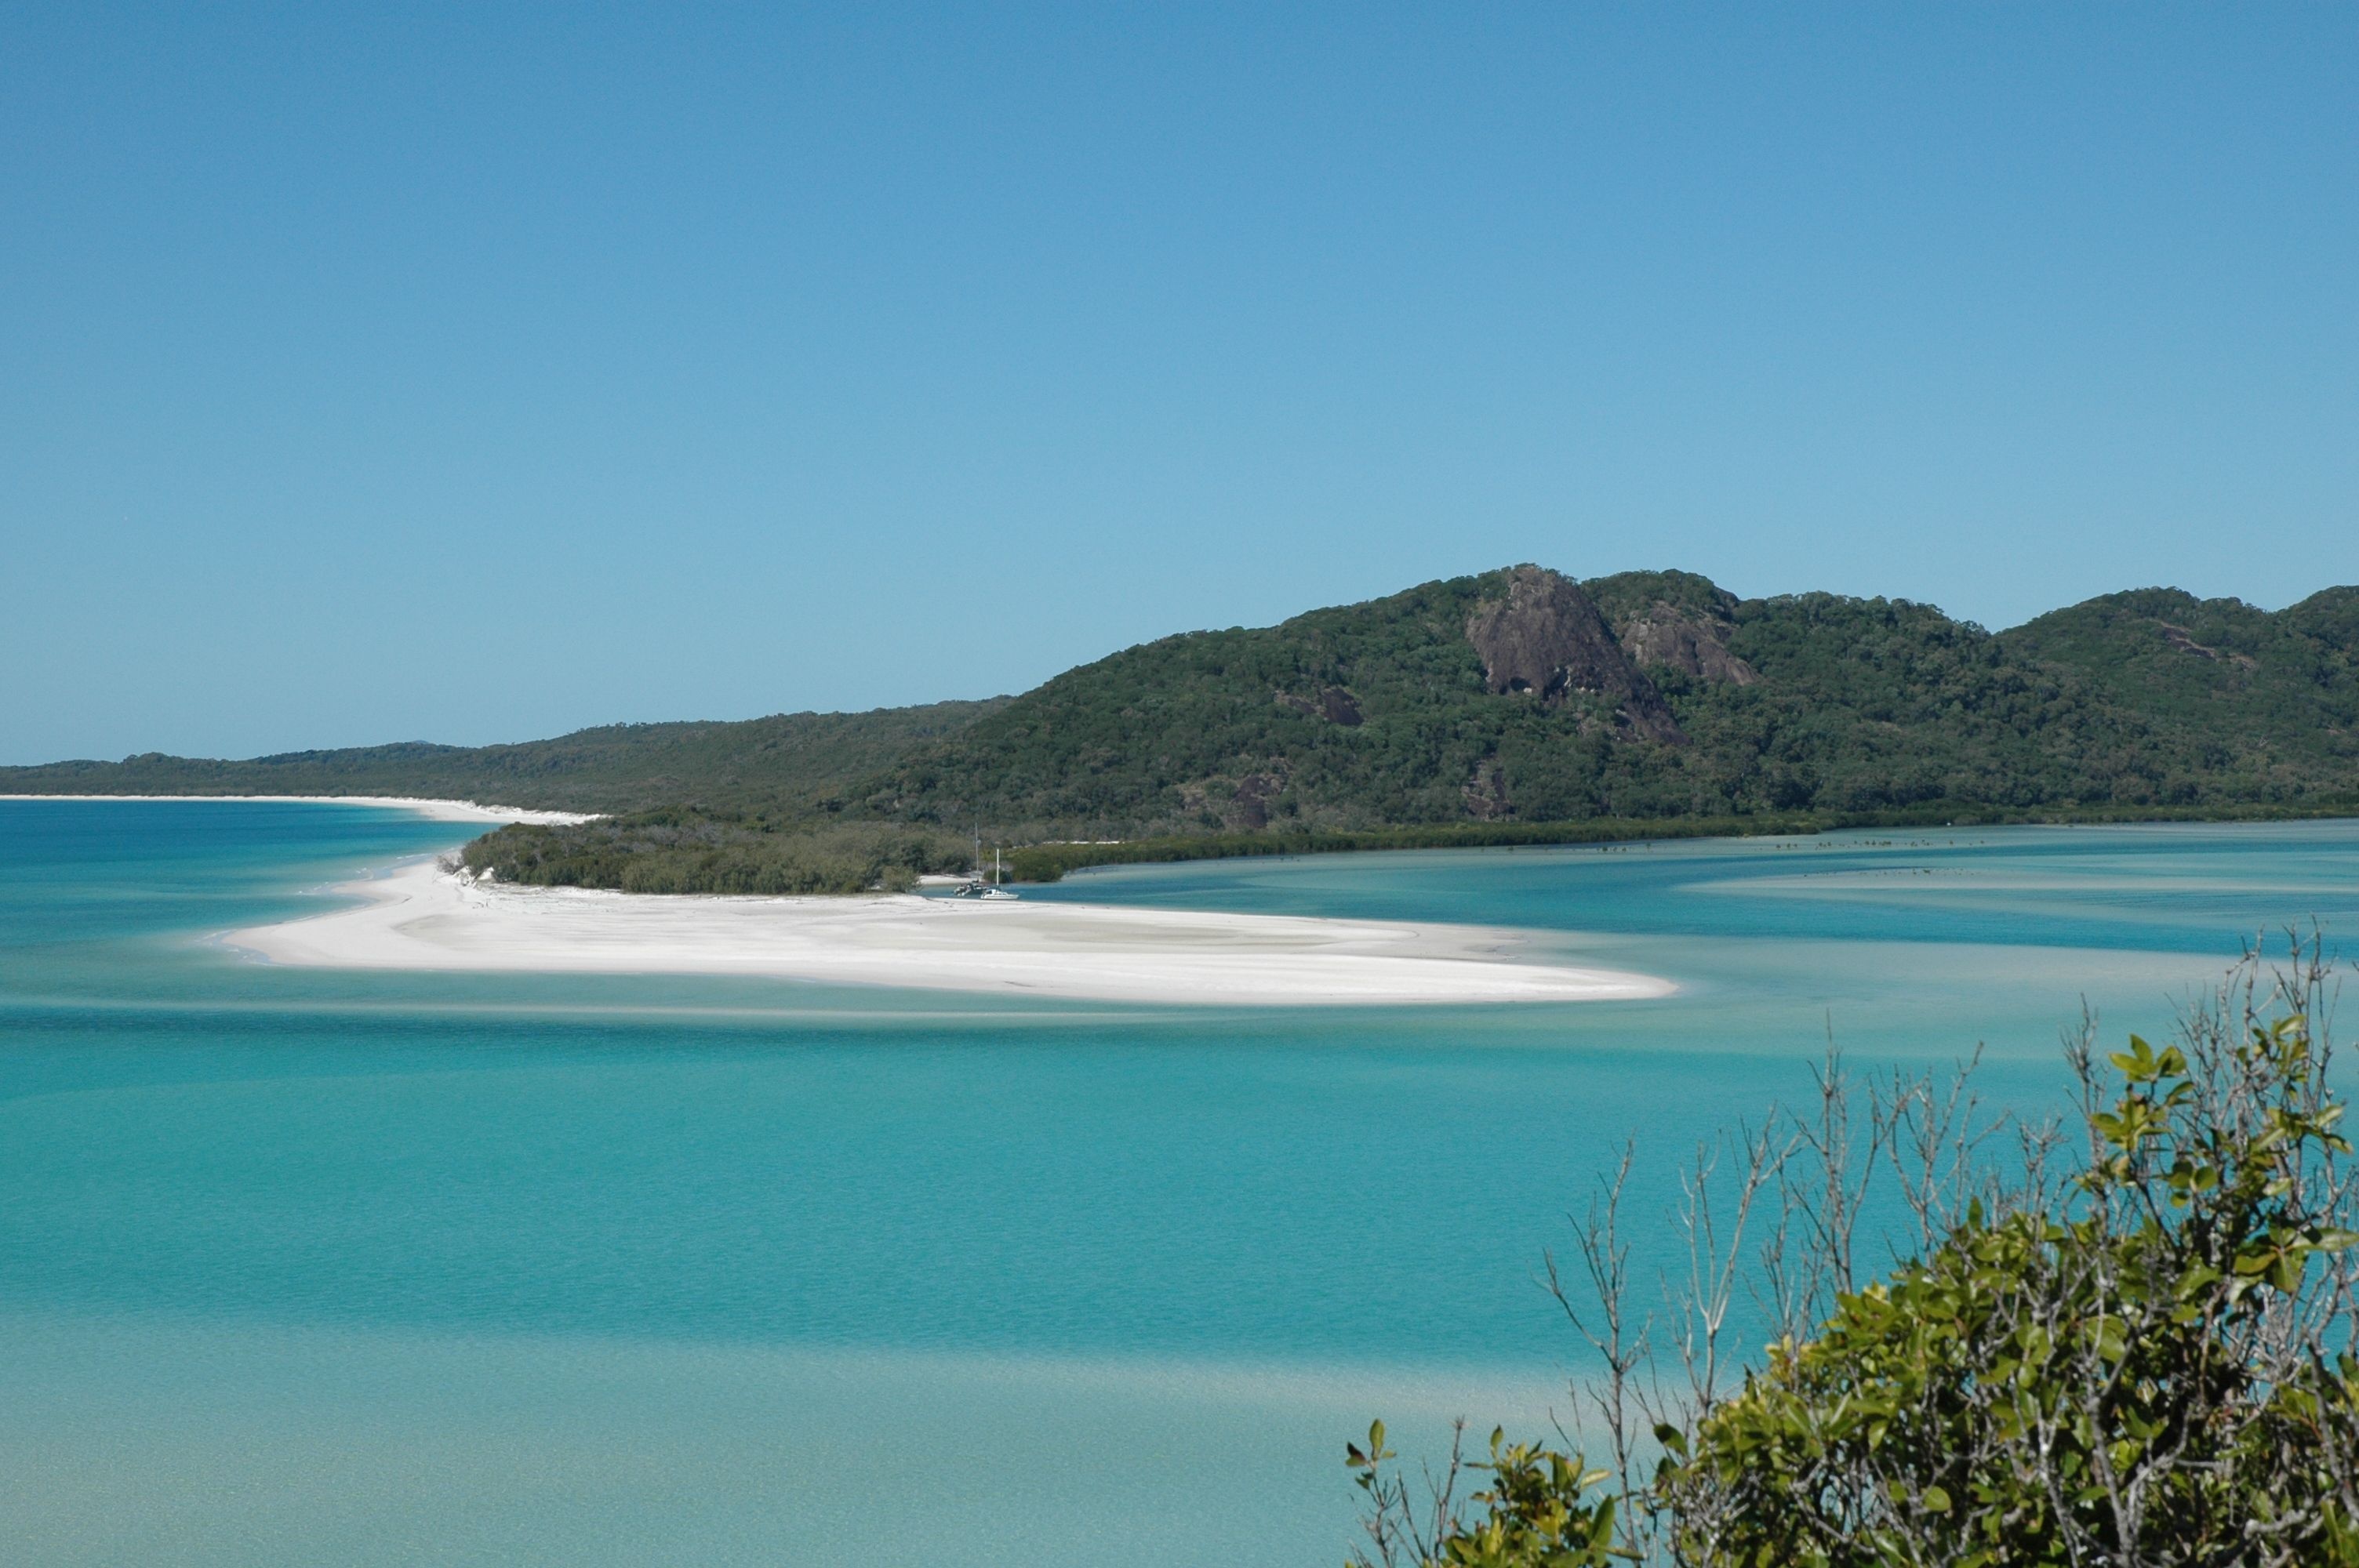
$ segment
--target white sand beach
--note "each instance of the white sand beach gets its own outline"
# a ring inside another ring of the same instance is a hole
[[[321,804],[407,809],[438,821],[561,825],[594,820],[594,814],[522,808],[456,800],[372,795],[130,795],[108,794],[0,794],[0,801],[91,800]]]
[[[1524,935],[1505,928],[1156,910],[1039,901],[953,901],[899,895],[781,898],[654,895],[481,884],[426,860],[337,889],[366,902],[319,916],[226,934],[226,944],[274,963],[341,968],[766,976],[819,981],[1159,1004],[1303,1005],[1582,1001],[1659,998],[1676,988],[1648,975],[1516,960]]]

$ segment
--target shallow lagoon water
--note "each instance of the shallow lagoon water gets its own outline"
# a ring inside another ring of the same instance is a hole
[[[1557,949],[1676,979],[1668,1000],[1549,1007],[1239,1011],[1028,1004],[755,980],[322,974],[242,963],[208,935],[317,906],[325,883],[463,839],[470,830],[378,810],[288,804],[0,803],[0,1475],[14,1561],[47,1563],[1288,1563],[1339,1561],[1353,1526],[1341,1442],[1378,1413],[1421,1444],[1452,1413],[1538,1426],[1581,1363],[1534,1275],[1596,1169],[1630,1135],[1649,1151],[1642,1210],[1666,1198],[1671,1159],[1702,1135],[1800,1091],[1831,1028],[1856,1061],[1941,1061],[1987,1044],[1986,1090],[2026,1106],[2056,1094],[2058,1032],[2093,1004],[2111,1034],[2154,1028],[2265,925],[2359,920],[2359,824],[2009,830],[1225,862],[1092,872],[1029,896],[1521,925]]]

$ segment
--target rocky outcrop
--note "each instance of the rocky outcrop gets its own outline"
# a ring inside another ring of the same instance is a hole
[[[1593,604],[1576,583],[1553,571],[1525,565],[1509,573],[1506,597],[1482,603],[1469,621],[1465,633],[1483,661],[1488,690],[1496,695],[1520,694],[1552,706],[1577,693],[1599,694],[1613,702],[1618,725],[1633,734],[1677,745],[1686,740],[1654,685],[1632,663]]]
[[[1355,696],[1342,687],[1329,686],[1310,698],[1280,690],[1274,694],[1274,699],[1279,706],[1344,727],[1358,727],[1364,719]]]
[[[1469,815],[1479,820],[1495,820],[1512,816],[1512,807],[1502,769],[1495,759],[1487,758],[1478,763],[1461,791]]]
[[[2223,658],[2246,670],[2257,669],[2259,661],[2249,655],[2232,652],[2224,654],[2218,649],[2197,642],[2186,628],[2167,622],[2158,622],[2164,640],[2176,649],[2207,660],[2219,661]]]
[[[1268,767],[1235,777],[1211,777],[1179,785],[1180,816],[1204,826],[1221,827],[1232,831],[1259,830],[1269,824],[1274,805],[1288,787],[1288,770],[1283,759],[1273,759]]]
[[[1229,818],[1234,826],[1250,830],[1257,830],[1266,826],[1269,819],[1269,806],[1286,787],[1286,779],[1276,773],[1256,773],[1238,781]]]
[[[1635,663],[1675,669],[1704,680],[1747,686],[1760,680],[1757,671],[1729,651],[1725,641],[1734,629],[1733,621],[1659,601],[1646,611],[1625,621],[1620,630],[1620,646]]]

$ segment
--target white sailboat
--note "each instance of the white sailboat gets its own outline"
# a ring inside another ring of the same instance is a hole
[[[1001,849],[995,846],[994,881],[983,889],[979,896],[985,899],[1014,900],[1019,896],[1003,885],[1004,872]]]
[[[1001,849],[995,847],[994,871],[990,881],[985,881],[982,873],[979,827],[975,838],[974,873],[968,882],[960,888],[954,896],[995,900],[1016,900],[1019,895],[1004,886],[1004,861]]]

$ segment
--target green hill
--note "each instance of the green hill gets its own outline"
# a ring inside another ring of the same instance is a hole
[[[1741,816],[1767,812],[1864,814],[1962,804],[2035,809],[2303,806],[2359,798],[2359,745],[2354,745],[2354,589],[2333,589],[2279,614],[2169,594],[2114,595],[1996,636],[1924,604],[1814,594],[1743,600],[1689,573],[1633,573],[1580,583],[1529,567],[1422,586],[1368,604],[1315,611],[1271,628],[1191,633],[1139,646],[1068,673],[885,770],[847,805],[855,815],[908,821],[995,823],[1019,837],[1352,830],[1409,824]]]
[[[2359,720],[2359,589],[2338,587],[2273,614],[2232,600],[2201,600],[2177,589],[2153,589],[2111,595],[2050,613],[2004,634],[2005,643],[2024,656],[2072,669],[2108,701],[2141,714],[2160,729],[2203,738],[2209,767],[2225,766],[2223,751],[2299,767],[2303,762],[2350,764],[2354,720]]]
[[[681,804],[725,813],[800,817],[812,814],[818,803],[872,775],[914,747],[953,734],[1006,701],[1000,698],[844,714],[799,713],[743,721],[679,722],[601,727],[540,741],[468,748],[414,742],[358,749],[293,752],[243,761],[189,759],[152,753],[113,762],[82,761],[0,770],[0,794],[261,795],[378,795],[478,799],[506,806],[597,812],[630,812]]]
[[[615,814],[582,829],[506,829],[473,848],[470,860],[522,880],[685,890],[866,885],[946,865],[976,826],[1006,844],[1122,838],[1126,846],[1036,849],[1022,864],[1041,874],[1093,859],[1398,842],[1471,842],[1972,816],[2236,815],[2359,811],[2359,589],[2333,588],[2277,613],[2158,589],[2105,596],[1995,634],[1921,603],[1815,593],[1746,600],[1680,571],[1628,573],[1582,582],[1530,565],[1419,586],[1368,603],[1314,611],[1273,627],[1189,633],[1143,644],[1068,672],[1017,697],[863,713],[608,728],[523,745],[464,749],[418,744],[220,762],[158,756],[0,771],[0,792],[424,794]]]

